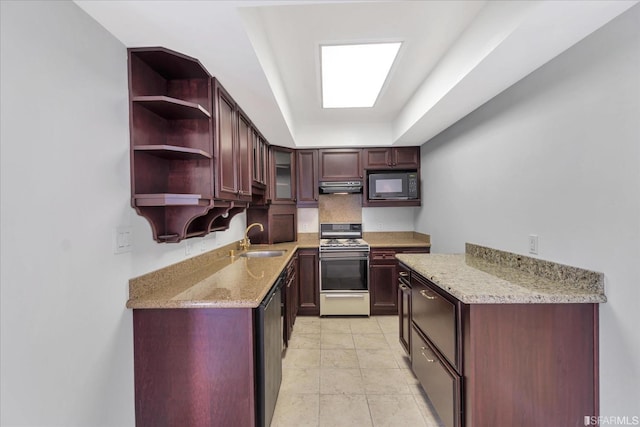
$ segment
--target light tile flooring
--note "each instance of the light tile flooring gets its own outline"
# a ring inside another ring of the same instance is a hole
[[[427,398],[410,368],[410,362],[398,341],[398,316],[388,316],[325,318],[299,316],[296,320],[292,338],[283,360],[283,379],[271,427],[328,426],[364,427],[368,426],[439,427]]]

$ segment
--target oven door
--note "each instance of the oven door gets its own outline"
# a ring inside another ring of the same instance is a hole
[[[368,253],[364,252],[345,252],[338,251],[334,252],[322,252],[320,255],[320,292],[364,292],[368,291],[369,261]]]

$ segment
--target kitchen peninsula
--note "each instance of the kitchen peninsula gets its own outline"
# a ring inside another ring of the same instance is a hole
[[[549,262],[467,243],[465,254],[445,255],[399,255],[401,288],[409,288],[410,296],[408,314],[401,316],[401,337],[408,341],[413,370],[445,425],[449,427],[515,425],[523,427],[580,425],[586,416],[599,415],[598,371],[598,303],[605,303],[604,274]]]

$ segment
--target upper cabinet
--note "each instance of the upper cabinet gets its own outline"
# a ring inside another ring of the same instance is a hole
[[[268,184],[268,143],[262,135],[257,129],[253,128],[252,142],[253,146],[253,186],[260,188],[265,189]]]
[[[363,180],[362,153],[363,149],[348,148],[350,149],[321,149],[318,151],[319,155],[319,181],[338,181]]]
[[[271,187],[270,194],[271,202],[275,204],[283,203],[288,204],[296,203],[295,168],[295,151],[284,147],[270,146],[270,152],[271,172],[270,183]]]
[[[297,206],[302,207],[317,207],[319,195],[318,174],[318,150],[313,149],[309,150],[296,150],[296,171],[297,202]]]
[[[253,132],[251,123],[245,114],[240,109],[233,99],[218,81],[213,79],[214,91],[215,133],[214,137],[215,149],[217,156],[217,166],[215,194],[217,199],[235,201],[251,201],[251,190],[253,162],[251,157],[253,153]]]
[[[186,238],[206,235],[210,232],[226,230],[234,216],[245,210],[251,200],[254,165],[254,150],[256,130],[247,116],[224,89],[196,59],[162,47],[128,48],[128,63],[131,149],[130,154],[132,207],[150,222],[154,239],[159,242],[178,242]],[[260,180],[266,181],[266,145],[262,137],[262,144],[258,143],[261,161]]]
[[[188,227],[194,219],[207,213],[214,204],[214,152],[212,142],[212,104],[211,77],[198,60],[163,48],[133,48],[128,50],[131,152],[130,150],[132,207],[150,222],[155,240],[159,242],[177,242],[191,235],[202,235],[208,233],[208,229]]]
[[[364,164],[365,169],[420,169],[420,147],[394,147],[392,148],[367,148],[363,150]]]

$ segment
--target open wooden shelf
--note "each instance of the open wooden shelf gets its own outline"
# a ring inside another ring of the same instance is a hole
[[[132,98],[132,103],[142,106],[147,109],[164,118],[173,120],[182,119],[211,119],[211,113],[199,104],[178,99],[166,96],[136,96]]]
[[[199,194],[170,194],[164,193],[162,194],[137,194],[133,196],[134,202],[136,206],[209,206],[212,201],[210,198],[204,198]]]
[[[184,147],[169,145],[142,145],[132,148],[137,152],[143,152],[166,159],[191,160],[212,159],[212,154],[199,149]]]

